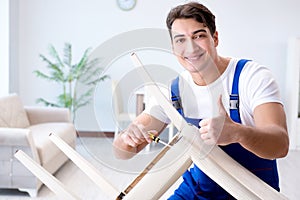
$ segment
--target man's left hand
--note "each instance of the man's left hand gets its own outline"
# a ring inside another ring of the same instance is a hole
[[[213,118],[209,118],[201,120],[199,124],[201,128],[199,130],[201,137],[206,144],[210,144],[225,145],[235,142],[235,137],[233,137],[237,134],[233,131],[237,130],[234,128],[237,124],[230,117],[226,111],[222,102],[222,96],[220,96],[218,102],[219,111],[219,115],[218,116]]]

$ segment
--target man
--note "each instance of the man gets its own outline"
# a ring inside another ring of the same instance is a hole
[[[176,91],[171,92],[180,98],[181,105],[176,109],[187,119],[199,119],[193,121],[194,125],[199,126],[199,133],[201,138],[205,143],[218,145],[233,158],[279,192],[278,175],[275,159],[286,156],[289,148],[289,141],[286,124],[286,119],[277,84],[268,69],[252,61],[245,61],[221,56],[216,52],[219,40],[215,25],[215,16],[204,5],[194,2],[190,2],[173,8],[168,15],[166,22],[170,33],[173,50],[178,60],[185,70],[173,84]],[[160,107],[153,105],[136,118],[114,141],[115,156],[122,159],[129,159],[144,148],[151,140],[147,132],[151,130],[158,135],[166,126],[169,120]],[[207,176],[196,166],[183,174],[184,181],[169,199],[231,199],[231,196]],[[217,100],[212,99],[210,92],[218,83],[221,83],[226,95],[219,94]],[[218,116],[210,113],[217,107]],[[233,90],[237,90],[237,94],[233,94]],[[190,89],[185,89],[187,84]]]

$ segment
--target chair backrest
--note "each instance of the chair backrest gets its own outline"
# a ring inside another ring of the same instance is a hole
[[[118,85],[118,81],[114,80],[112,82],[112,99],[114,114],[117,115],[123,112],[124,111],[123,106],[123,101],[120,89],[120,86]]]
[[[128,91],[127,90],[126,85],[123,85],[118,82],[119,81],[113,80],[112,83],[112,98],[113,114],[116,120],[119,121],[130,121],[134,119],[136,115],[136,113],[131,110],[135,108],[130,106],[134,106],[130,100],[130,98],[132,94]],[[127,101],[127,105],[126,103]]]
[[[25,128],[29,126],[30,124],[25,110],[22,102],[20,98],[17,94],[10,94],[10,95],[2,97],[0,97],[0,127],[21,128]]]

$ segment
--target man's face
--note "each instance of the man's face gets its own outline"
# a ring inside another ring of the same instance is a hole
[[[216,47],[218,43],[218,37],[217,32],[215,32],[213,38],[208,28],[203,25],[205,24],[197,22],[195,19],[189,18],[191,19],[177,19],[173,22],[172,27],[172,45],[174,53],[184,68],[191,72],[200,72],[206,66],[207,62],[211,61],[215,59],[217,55],[216,51]]]

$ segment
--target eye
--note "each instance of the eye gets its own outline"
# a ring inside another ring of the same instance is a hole
[[[193,41],[194,40],[200,39],[205,37],[205,34],[201,33],[202,34],[197,34],[192,37]]]
[[[175,40],[175,43],[180,44],[185,42],[185,38],[179,38]]]

